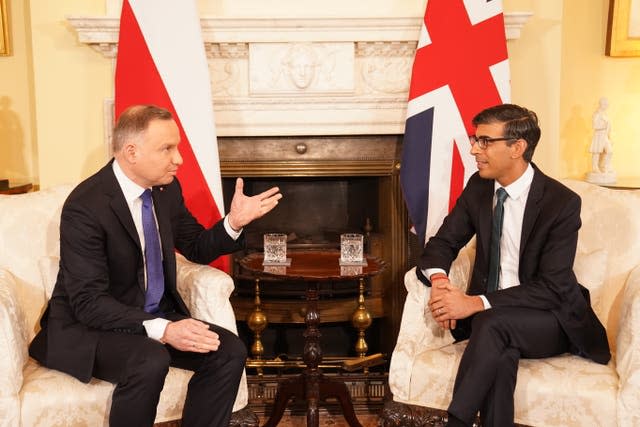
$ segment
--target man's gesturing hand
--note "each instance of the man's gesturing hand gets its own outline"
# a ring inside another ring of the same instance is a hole
[[[244,184],[241,177],[236,180],[235,192],[232,200],[228,218],[230,226],[235,230],[239,230],[252,221],[263,216],[274,208],[282,197],[278,187],[273,187],[257,195],[249,197],[243,193]]]
[[[216,333],[210,330],[207,324],[191,318],[168,323],[161,341],[179,350],[203,353],[217,350],[220,344],[219,337]]]

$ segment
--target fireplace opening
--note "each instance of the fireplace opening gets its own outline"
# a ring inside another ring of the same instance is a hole
[[[340,234],[349,232],[362,233],[376,228],[378,224],[378,177],[286,177],[282,178],[244,178],[245,194],[252,195],[258,194],[274,186],[278,186],[283,197],[273,211],[248,225],[244,230],[248,251],[263,250],[263,233],[277,232],[287,234],[287,247],[293,249],[332,249],[339,248]],[[225,206],[228,211],[236,179],[223,179]]]

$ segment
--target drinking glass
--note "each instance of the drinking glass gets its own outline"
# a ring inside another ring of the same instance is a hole
[[[287,235],[283,233],[268,233],[263,235],[264,241],[264,264],[282,264],[286,263],[286,249]]]
[[[347,233],[345,234],[341,234],[340,257],[340,261],[345,264],[357,264],[363,262],[363,235],[355,233]]]

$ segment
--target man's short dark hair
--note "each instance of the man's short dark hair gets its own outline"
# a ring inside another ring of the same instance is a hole
[[[171,112],[163,108],[152,105],[134,105],[126,109],[119,117],[115,126],[113,134],[113,153],[118,152],[124,145],[126,141],[143,133],[148,127],[150,122],[154,120],[173,120]]]
[[[537,115],[532,111],[514,104],[501,104],[486,109],[477,114],[472,120],[472,124],[476,127],[481,124],[504,123],[504,138],[524,139],[527,143],[527,147],[522,157],[528,162],[530,162],[541,135],[541,131],[538,122]]]

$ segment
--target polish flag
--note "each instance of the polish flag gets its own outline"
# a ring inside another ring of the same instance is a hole
[[[224,207],[209,72],[195,0],[123,0],[115,77],[115,112],[117,117],[128,107],[135,104],[153,104],[171,111],[180,130],[181,142],[179,149],[184,161],[178,173],[186,205],[190,211],[203,226],[209,227],[224,216]],[[224,256],[215,261],[212,265],[229,272],[229,257]]]

